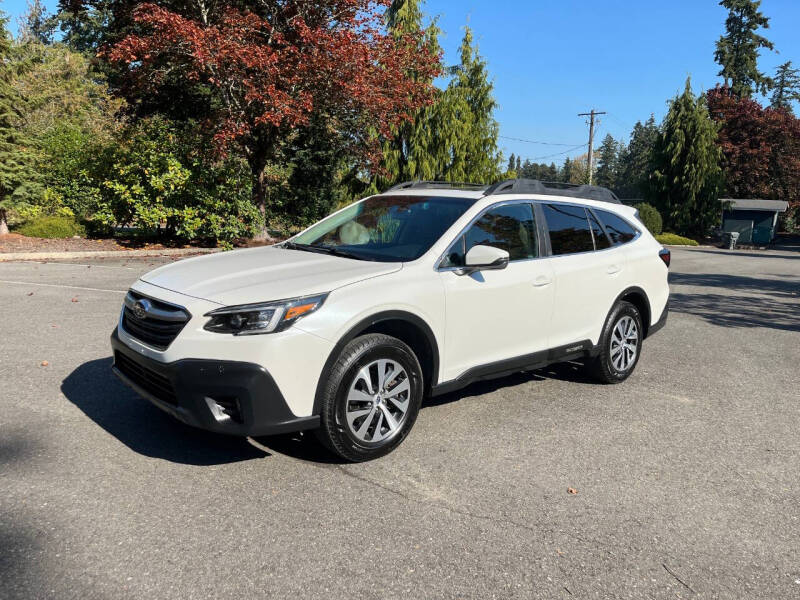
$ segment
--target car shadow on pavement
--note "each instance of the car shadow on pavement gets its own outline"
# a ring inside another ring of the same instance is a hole
[[[61,390],[64,396],[99,426],[135,452],[147,456],[182,464],[201,466],[217,465],[267,457],[273,454],[281,454],[299,460],[322,464],[344,464],[348,463],[325,448],[311,431],[252,438],[253,443],[247,439],[208,432],[185,425],[160,410],[122,384],[111,372],[111,357],[83,363],[62,382]],[[422,410],[493,392],[500,389],[534,381],[553,379],[589,384],[593,381],[584,373],[578,362],[556,364],[533,372],[522,372],[495,379],[477,382],[457,391],[423,400]]]
[[[528,371],[524,371],[496,378],[475,382],[462,389],[438,396],[426,398],[423,402],[422,409],[456,402],[463,399],[489,394],[504,388],[508,388],[530,382],[536,382],[550,379],[579,384],[596,385],[597,383],[586,370],[582,362],[575,361],[560,363],[555,363],[544,368]]]
[[[676,273],[670,275],[670,284],[695,288],[689,292],[675,291],[670,296],[670,307],[672,311],[690,314],[700,317],[712,324],[724,327],[751,328],[765,328],[789,331],[800,331],[800,279],[773,279],[721,274],[686,274]],[[703,288],[714,290],[705,294]]]
[[[134,451],[143,455],[182,464],[203,466],[224,464],[266,457],[269,453],[250,444],[247,439],[208,432],[185,425],[160,410],[122,384],[111,372],[111,357],[87,362],[79,366],[62,382],[61,389],[66,398],[103,429]]]
[[[337,465],[342,464],[349,464],[349,461],[342,459],[326,448],[316,437],[313,430],[293,433],[268,436],[261,436],[253,438],[255,442],[267,448],[270,452],[287,456],[294,459],[313,463]]]
[[[701,287],[721,288],[732,292],[745,291],[771,295],[778,297],[800,299],[800,275],[794,277],[787,275],[773,276],[776,278],[754,277],[717,273],[670,273],[669,280],[670,285],[683,285]]]
[[[693,253],[710,254],[720,255],[739,258],[739,257],[756,258],[784,259],[793,260],[800,260],[800,254],[793,255],[787,254],[781,254],[777,252],[795,252],[795,248],[781,247],[773,247],[769,250],[776,252],[770,253],[766,253],[770,251],[743,250],[711,249],[705,248],[691,248],[689,251]]]

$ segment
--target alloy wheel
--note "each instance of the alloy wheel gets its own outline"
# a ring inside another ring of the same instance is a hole
[[[624,372],[630,369],[635,363],[639,348],[639,333],[636,320],[629,316],[625,316],[618,321],[613,330],[610,343],[610,356],[612,364],[617,371]]]
[[[345,413],[347,423],[353,435],[362,442],[373,443],[385,442],[401,430],[406,419],[411,397],[411,382],[405,369],[396,360],[380,359],[371,362],[357,372],[348,390]]]

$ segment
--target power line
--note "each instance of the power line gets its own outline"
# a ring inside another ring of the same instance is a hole
[[[508,140],[521,142],[540,145],[555,146],[572,146],[575,144],[557,143],[547,142],[541,141],[537,141],[520,138],[504,136],[500,135],[499,138]]]
[[[629,124],[624,122],[611,113],[608,113],[607,116],[617,123],[619,125],[623,127],[627,130],[631,130],[634,128]]]
[[[560,156],[574,151],[585,147],[589,144],[585,143],[576,146],[565,151],[553,154],[531,158],[525,160],[529,160],[532,162],[549,158]]]

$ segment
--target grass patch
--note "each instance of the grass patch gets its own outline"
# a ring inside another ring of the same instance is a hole
[[[698,242],[692,239],[688,238],[672,233],[663,233],[655,236],[656,240],[660,243],[664,245],[687,246],[699,246]]]
[[[85,236],[85,228],[70,217],[56,216],[40,217],[26,223],[15,231],[23,236],[30,237],[56,239],[70,238],[74,236]]]

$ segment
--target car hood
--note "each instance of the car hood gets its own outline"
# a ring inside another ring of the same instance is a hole
[[[398,271],[402,268],[402,263],[386,263],[365,261],[269,246],[214,254],[193,258],[162,266],[140,277],[143,281],[172,291],[218,303],[227,306],[291,298],[327,292],[366,279]]]

